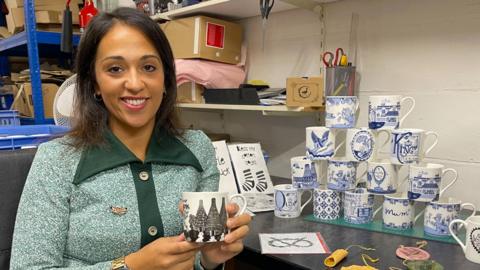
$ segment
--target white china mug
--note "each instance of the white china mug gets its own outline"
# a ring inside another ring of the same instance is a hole
[[[246,198],[240,194],[229,196],[228,192],[182,192],[183,210],[183,227],[186,240],[190,242],[197,242],[201,243],[208,242],[218,242],[223,241],[225,236],[228,232],[228,229],[226,225],[228,214],[226,211],[226,204],[232,202],[236,202],[236,198],[242,201],[240,208],[236,215],[240,215],[245,212],[247,205]]]
[[[458,174],[456,170],[452,168],[445,169],[444,165],[432,163],[427,163],[425,164],[417,165],[411,164],[409,169],[408,184],[408,197],[413,200],[426,202],[438,200],[439,197],[449,188],[455,183],[458,178]],[[443,177],[449,172],[453,174],[452,180],[442,188],[441,187],[443,181]]]
[[[393,164],[401,165],[415,163],[419,162],[437,145],[438,141],[438,134],[432,131],[426,131],[419,129],[396,129],[392,130],[391,143],[390,159]],[[423,151],[425,141],[428,136],[433,136],[434,140],[433,144],[425,151]]]
[[[424,222],[424,232],[429,235],[436,236],[450,236],[449,225],[452,220],[459,218],[459,214],[462,209],[469,208],[472,210],[472,214],[469,216],[474,216],[476,212],[476,208],[474,204],[470,203],[462,203],[459,199],[451,198],[440,198],[440,200],[427,203],[425,211]],[[452,228],[455,232],[457,229],[456,224]]]
[[[299,156],[291,158],[291,174],[292,184],[295,188],[304,189],[312,189],[318,186],[317,178],[316,165],[313,161],[304,156]]]
[[[382,130],[377,133],[375,133],[370,130],[366,128],[352,128],[347,130],[346,140],[339,145],[340,146],[346,143],[346,150],[345,155],[347,159],[355,161],[363,161],[372,160],[376,157],[379,150],[389,143],[390,139],[390,134],[387,130]],[[377,139],[381,133],[385,133],[386,137],[385,141],[377,145]]]
[[[379,210],[383,209],[382,219],[384,227],[389,229],[398,230],[407,230],[413,228],[415,223],[423,213],[422,210],[416,217],[415,214],[414,201],[409,200],[406,194],[400,193],[396,193],[394,194],[388,194],[384,196],[384,201],[381,207],[374,211],[374,217],[379,211]]]
[[[375,194],[391,194],[396,192],[399,186],[400,186],[407,180],[407,176],[401,180],[399,178],[399,172],[402,167],[393,165],[387,158],[383,160],[376,160],[368,161],[367,166],[367,179],[366,186],[368,191]]]
[[[274,216],[282,218],[295,218],[299,216],[303,210],[306,205],[312,200],[312,190],[302,190],[295,188],[290,184],[283,184],[281,185],[274,185],[274,199],[275,203]],[[309,199],[303,204],[301,204],[301,200],[303,192],[309,192],[310,194]]]
[[[349,160],[344,157],[337,157],[339,158],[334,158],[328,161],[327,170],[327,184],[328,188],[334,190],[343,191],[350,190],[356,188],[361,179],[367,172],[366,170],[357,177],[358,162]]]
[[[325,121],[325,126],[331,128],[351,128],[355,127],[356,123],[356,114],[358,110],[359,106],[359,102],[357,96],[326,96]]]
[[[335,154],[338,149],[341,145],[335,148],[335,141],[336,133],[329,128],[321,126],[306,127],[306,155],[309,159],[314,160],[326,160],[332,158]]]
[[[472,216],[466,219],[465,221],[460,219],[456,219],[452,221],[449,225],[449,230],[452,236],[458,243],[461,247],[465,255],[468,260],[475,263],[480,264],[480,216]],[[457,223],[462,224],[466,229],[466,235],[465,244],[460,240],[456,234],[455,228]]]
[[[314,193],[313,210],[315,218],[323,220],[334,220],[340,218],[341,204],[341,195],[339,191],[331,190],[323,186],[314,189]]]
[[[369,99],[368,123],[370,129],[395,129],[400,127],[402,123],[406,118],[413,110],[415,106],[415,99],[412,97],[403,97],[399,95],[380,95],[378,96],[370,96]],[[411,102],[411,106],[401,119],[400,116],[401,106],[408,100]]]
[[[343,206],[344,204],[344,218],[345,222],[356,224],[362,224],[369,223],[373,221],[373,215],[374,195],[370,193],[364,188],[354,188],[356,189],[345,191]]]

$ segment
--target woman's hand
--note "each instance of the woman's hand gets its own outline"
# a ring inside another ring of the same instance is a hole
[[[138,251],[128,255],[125,258],[126,265],[132,270],[160,270],[158,269],[167,270],[192,270],[194,266],[195,256],[198,251],[199,251],[200,245],[195,243],[186,242],[183,234],[179,236],[158,238]]]
[[[251,216],[245,213],[236,217],[235,216],[239,209],[238,204],[228,204],[226,208],[229,217],[227,220],[227,228],[232,231],[225,236],[224,242],[206,244],[201,247],[201,262],[204,267],[208,269],[212,269],[230,259],[240,253],[243,249],[243,240],[249,232],[249,224],[251,221]]]

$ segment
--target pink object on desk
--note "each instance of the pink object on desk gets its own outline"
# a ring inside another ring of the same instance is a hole
[[[234,65],[210,61],[202,60],[175,59],[177,84],[180,85],[184,83],[193,81],[206,87],[207,88],[238,88],[240,84],[244,82],[246,75],[246,73],[243,67]]]

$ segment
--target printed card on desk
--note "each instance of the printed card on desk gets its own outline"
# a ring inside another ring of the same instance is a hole
[[[234,174],[230,157],[227,145],[225,141],[217,141],[212,143],[215,149],[217,163],[217,167],[220,173],[219,187],[219,191],[224,192],[229,192],[229,194],[237,194],[238,192]]]
[[[237,183],[241,193],[273,193],[273,185],[269,175],[265,160],[259,143],[251,143],[247,144],[234,144],[228,145],[228,147],[235,172]]]
[[[315,233],[290,233],[268,234],[259,233],[261,249],[261,254],[319,254],[330,253],[330,250],[326,244],[323,238],[319,232]]]

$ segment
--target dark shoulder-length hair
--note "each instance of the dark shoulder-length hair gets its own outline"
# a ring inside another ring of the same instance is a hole
[[[105,35],[112,29],[115,24],[120,23],[133,27],[139,30],[150,40],[160,56],[163,65],[165,94],[159,109],[156,114],[155,129],[163,129],[172,135],[181,135],[175,106],[176,98],[176,78],[173,54],[167,39],[157,23],[143,13],[131,8],[119,8],[109,13],[101,13],[92,19],[81,39],[76,58],[77,87],[74,102],[74,113],[70,135],[73,139],[72,144],[76,149],[104,144],[104,134],[108,127],[108,111],[102,101],[96,100],[94,96],[97,82],[95,75],[95,62],[98,46]]]

